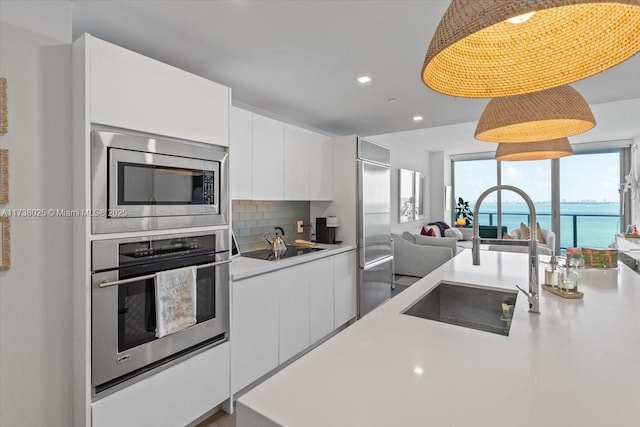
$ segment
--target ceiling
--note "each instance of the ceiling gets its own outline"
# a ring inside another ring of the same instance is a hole
[[[336,135],[357,134],[365,136],[443,126],[477,121],[488,100],[449,97],[432,91],[422,83],[420,76],[425,53],[436,26],[449,4],[449,0],[431,1],[404,0],[356,1],[309,0],[287,1],[232,0],[226,1],[126,1],[74,0],[73,5],[73,39],[85,32],[233,88],[233,103],[290,122]],[[640,97],[640,55],[636,55],[623,64],[573,85],[591,105]],[[371,76],[374,81],[364,86],[354,79],[364,74]],[[425,118],[422,122],[413,122],[412,117],[418,114]]]

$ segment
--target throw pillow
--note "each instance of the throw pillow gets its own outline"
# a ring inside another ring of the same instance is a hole
[[[538,242],[542,244],[546,244],[546,242],[543,234],[542,233],[542,229],[539,223],[537,221],[537,236]]]
[[[458,240],[464,240],[464,237],[461,231],[457,229],[451,228],[449,228],[445,230],[445,237],[454,238]]]
[[[440,232],[440,231],[437,227],[433,226],[423,226],[421,230],[420,234],[424,236],[437,237],[441,237]]]
[[[525,240],[529,240],[531,236],[529,227],[527,226],[523,223],[520,224],[520,228],[521,238]],[[537,227],[537,238],[538,242],[542,244],[546,244],[546,242],[542,233],[542,229],[539,223],[539,222],[536,223]]]
[[[510,240],[515,239],[510,234],[506,233],[504,233],[502,238],[505,240]]]

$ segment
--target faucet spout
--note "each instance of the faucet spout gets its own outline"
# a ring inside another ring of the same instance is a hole
[[[483,241],[479,236],[479,226],[477,220],[480,207],[484,199],[490,194],[496,191],[502,190],[506,190],[514,192],[521,196],[528,206],[530,218],[530,238],[528,242],[528,262],[529,284],[528,300],[530,312],[539,313],[539,309],[538,256],[537,222],[534,204],[530,197],[522,190],[514,186],[506,185],[498,185],[489,188],[481,194],[475,204],[473,216],[476,220],[473,225],[472,253],[473,265],[480,265],[480,245]],[[499,241],[504,239],[499,238],[494,241]]]

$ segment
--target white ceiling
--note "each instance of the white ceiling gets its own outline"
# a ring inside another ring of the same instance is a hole
[[[232,87],[234,103],[279,118],[337,135],[356,134],[365,136],[475,122],[488,101],[444,96],[429,89],[421,83],[420,74],[425,52],[438,22],[449,4],[449,0],[311,1],[242,1],[125,1],[75,0],[73,13],[74,39],[84,32]],[[640,97],[640,54],[635,56],[623,64],[573,85],[591,105]],[[373,82],[365,86],[356,83],[354,78],[363,74],[371,75]],[[412,120],[414,114],[421,114],[425,120],[417,123]],[[416,139],[425,142],[418,131]]]

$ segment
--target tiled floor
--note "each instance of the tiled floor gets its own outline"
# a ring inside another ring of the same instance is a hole
[[[407,276],[395,275],[394,282],[394,287],[391,293],[391,298],[397,295],[406,289],[411,285],[421,279],[419,277]]]
[[[223,411],[218,411],[218,412],[205,420],[196,427],[236,427],[235,414],[231,415],[228,414]]]

